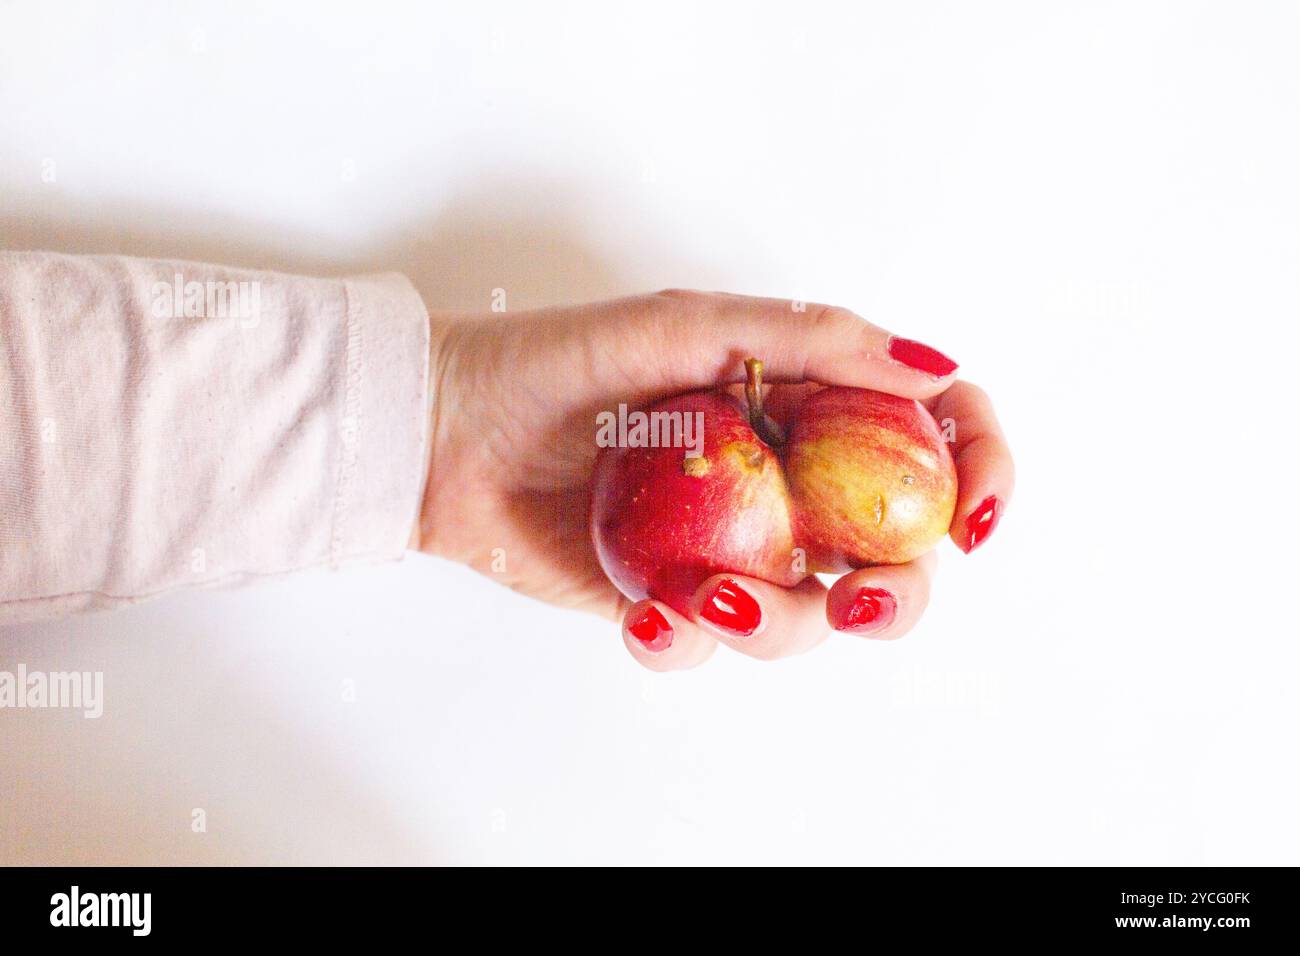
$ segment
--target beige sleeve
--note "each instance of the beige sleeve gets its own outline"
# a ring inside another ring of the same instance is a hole
[[[130,604],[177,588],[230,584],[311,567],[396,558],[403,554],[416,521],[427,465],[429,435],[428,316],[409,281],[397,275],[317,279],[191,263],[37,253],[0,253],[0,624]]]

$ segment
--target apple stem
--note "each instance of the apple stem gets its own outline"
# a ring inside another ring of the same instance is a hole
[[[765,414],[763,407],[762,388],[763,362],[756,358],[750,357],[745,360],[746,380],[745,392],[748,409],[748,416],[751,426],[762,441],[774,448],[783,445],[785,440],[779,425]]]

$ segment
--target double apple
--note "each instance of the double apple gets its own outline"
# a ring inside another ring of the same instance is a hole
[[[947,533],[956,504],[958,478],[948,444],[933,417],[916,401],[866,389],[831,386],[812,393],[798,406],[783,430],[763,409],[762,362],[748,358],[745,402],[723,391],[689,393],[654,405],[650,412],[703,414],[704,434],[699,454],[686,455],[681,447],[606,448],[598,455],[593,485],[591,532],[601,566],[614,584],[632,601],[652,597],[687,615],[692,595],[705,579],[720,572],[747,575],[789,588],[813,573],[838,573],[865,566],[908,562],[929,550]]]

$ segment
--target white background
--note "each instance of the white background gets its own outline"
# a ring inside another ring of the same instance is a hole
[[[654,677],[627,657],[613,625],[535,604],[453,565],[428,558],[234,592],[180,595],[129,611],[0,632],[0,669],[103,670],[107,712],[98,722],[56,711],[0,711],[0,863],[342,862],[1290,863],[1298,863],[1295,405],[1291,402],[1300,309],[1300,7],[1278,3],[708,4],[456,5],[433,11],[369,4],[6,4],[0,11],[0,222],[5,247],[189,257],[310,273],[406,270],[432,306],[485,310],[497,286],[516,308],[681,285],[836,302],[951,353],[993,395],[1018,458],[1019,490],[997,534],[969,559],[945,542],[933,604],[919,628],[894,645],[836,637],[807,657],[769,666],[722,652],[698,672]],[[207,833],[190,832],[193,809],[206,810]]]

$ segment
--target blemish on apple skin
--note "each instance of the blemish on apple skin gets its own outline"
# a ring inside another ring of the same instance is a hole
[[[885,501],[882,495],[877,494],[875,500],[872,511],[875,522],[878,528],[882,525],[885,517]]]
[[[749,442],[740,441],[729,444],[726,449],[729,453],[738,457],[743,465],[752,470],[761,470],[765,464],[765,459],[761,448]]]
[[[711,470],[711,465],[708,459],[702,455],[697,457],[684,457],[683,462],[683,473],[688,476],[693,477],[701,477],[707,474]]]
[[[915,480],[914,476],[910,475],[903,475],[902,478],[902,482],[906,485],[910,485],[914,484]]]

